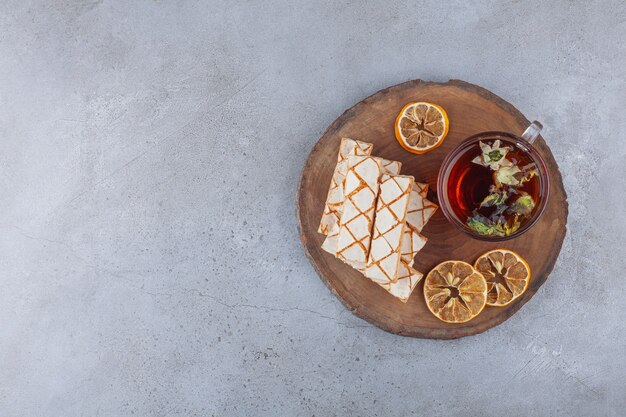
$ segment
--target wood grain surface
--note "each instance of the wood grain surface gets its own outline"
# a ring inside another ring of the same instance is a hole
[[[436,190],[436,179],[441,162],[447,154],[466,137],[485,131],[504,131],[520,135],[530,122],[513,106],[485,89],[459,80],[437,83],[413,80],[379,91],[346,111],[331,125],[311,151],[302,173],[297,196],[297,220],[301,238],[306,253],[321,278],[346,307],[358,316],[387,331],[401,335],[428,338],[451,339],[480,333],[505,321],[530,300],[552,271],[565,237],[568,211],[567,199],[558,167],[549,148],[541,137],[534,143],[546,162],[551,182],[551,192],[546,210],[538,223],[525,234],[512,240],[500,243],[481,242],[463,234],[454,228],[438,210],[422,232],[430,240],[417,255],[414,268],[426,274],[440,262],[451,259],[462,260],[473,264],[479,255],[494,248],[503,247],[517,252],[527,260],[532,270],[532,277],[526,293],[508,306],[502,308],[486,307],[481,314],[466,324],[448,324],[440,321],[429,312],[424,301],[423,284],[419,283],[406,305],[358,272],[321,249],[324,238],[317,230],[322,213],[341,138],[346,137],[374,143],[373,155],[403,162],[402,174],[413,175],[417,181],[429,183],[431,190]],[[411,101],[429,101],[440,105],[447,111],[450,122],[450,130],[443,144],[438,148],[423,155],[414,155],[402,149],[394,137],[394,120],[404,104]]]

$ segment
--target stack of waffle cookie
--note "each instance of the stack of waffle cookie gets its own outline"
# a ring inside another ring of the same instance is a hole
[[[419,233],[438,207],[426,199],[428,185],[416,182],[412,176],[400,175],[401,163],[371,156],[373,145],[344,137],[340,145],[337,163],[333,175],[319,229],[326,237],[322,245],[323,249],[361,272],[404,303],[424,274],[412,268],[415,256],[428,240]]]

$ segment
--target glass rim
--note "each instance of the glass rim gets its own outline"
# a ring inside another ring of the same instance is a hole
[[[550,180],[544,159],[539,153],[533,145],[523,138],[507,132],[495,131],[488,131],[473,135],[465,139],[457,146],[444,158],[439,171],[437,179],[437,192],[439,204],[446,219],[451,223],[459,230],[473,238],[478,240],[490,242],[499,242],[509,240],[518,237],[535,225],[544,212],[546,208],[550,193]],[[508,236],[485,236],[477,234],[467,227],[465,223],[461,221],[451,208],[448,196],[448,181],[450,172],[458,156],[470,146],[482,140],[495,140],[499,138],[515,142],[523,146],[524,150],[528,152],[533,160],[538,166],[539,173],[538,177],[540,182],[539,187],[541,197],[533,215],[520,229]]]

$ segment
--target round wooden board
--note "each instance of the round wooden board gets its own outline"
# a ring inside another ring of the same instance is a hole
[[[516,251],[528,261],[532,271],[532,278],[526,292],[509,306],[501,308],[487,306],[479,316],[465,324],[448,324],[439,320],[427,309],[423,294],[423,283],[419,283],[408,302],[404,304],[358,272],[320,248],[325,237],[317,231],[335,164],[340,141],[343,136],[375,144],[372,155],[402,162],[402,174],[415,176],[416,181],[427,182],[431,190],[436,191],[436,179],[441,162],[447,154],[466,137],[484,131],[505,131],[520,135],[530,123],[517,109],[494,94],[480,87],[459,80],[437,83],[413,80],[385,89],[367,98],[346,111],[331,125],[310,153],[301,176],[297,198],[297,218],[301,239],[307,255],[321,278],[346,307],[358,316],[393,334],[426,338],[449,339],[478,334],[505,321],[525,304],[545,281],[553,268],[564,240],[568,211],[567,199],[558,167],[550,150],[541,136],[535,144],[546,161],[551,181],[551,193],[546,210],[537,224],[522,236],[502,243],[488,243],[475,240],[458,231],[445,218],[439,209],[421,233],[428,238],[427,244],[416,256],[414,268],[426,274],[440,262],[451,259],[462,260],[473,264],[478,256],[491,249],[502,247]],[[449,132],[444,142],[439,148],[422,155],[411,154],[401,148],[394,137],[394,120],[404,104],[411,101],[427,101],[441,105],[448,113],[450,124]]]

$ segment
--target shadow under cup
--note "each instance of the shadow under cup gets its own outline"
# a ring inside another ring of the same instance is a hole
[[[460,145],[450,152],[443,162],[438,175],[437,184],[438,199],[444,216],[458,229],[464,233],[478,240],[494,242],[509,240],[522,235],[536,223],[544,212],[549,197],[550,181],[544,160],[531,143],[522,138],[506,132],[483,132],[465,139]],[[507,236],[490,236],[480,235],[466,225],[467,218],[459,218],[452,205],[449,192],[458,188],[460,181],[450,176],[458,163],[464,164],[468,162],[463,157],[466,153],[475,151],[480,141],[491,142],[500,139],[503,143],[511,145],[527,155],[530,160],[536,165],[538,173],[537,177],[538,185],[537,201],[530,217],[524,221],[518,230]]]

